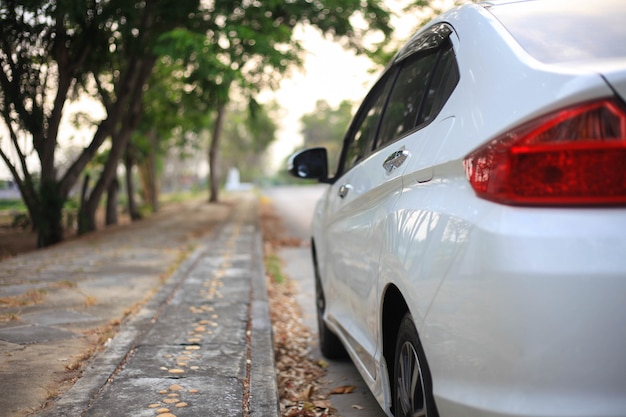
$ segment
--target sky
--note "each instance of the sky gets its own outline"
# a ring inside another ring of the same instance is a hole
[[[267,95],[279,103],[282,109],[277,141],[273,145],[270,151],[274,168],[284,160],[288,155],[302,144],[301,126],[299,122],[301,116],[314,110],[315,104],[318,100],[325,100],[333,107],[337,107],[340,102],[346,99],[357,102],[362,99],[377,76],[369,71],[373,65],[367,58],[357,56],[343,49],[339,44],[323,38],[314,30],[308,27],[306,37],[303,43],[307,54],[303,69],[299,71],[293,71],[291,76],[280,83],[280,87],[275,93]]]
[[[326,100],[332,107],[336,107],[342,100],[349,100],[355,103],[354,111],[380,75],[380,71],[371,72],[374,67],[368,57],[356,56],[354,52],[346,50],[338,43],[328,38],[324,38],[315,28],[299,28],[297,35],[307,53],[302,71],[293,71],[290,76],[282,80],[276,92],[264,94],[261,100],[275,99],[281,106],[283,111],[277,140],[269,150],[272,169],[280,169],[289,155],[300,148],[303,142],[299,120],[303,115],[312,111],[317,100]],[[408,40],[417,24],[417,19],[402,14],[403,5],[408,2],[400,0],[387,0],[386,5],[399,14],[391,21],[396,31],[395,37],[400,40]]]

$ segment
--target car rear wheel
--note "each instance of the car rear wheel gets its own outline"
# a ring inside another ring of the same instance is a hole
[[[394,370],[394,390],[393,409],[395,417],[433,417],[438,415],[432,394],[432,384],[425,358],[412,317],[407,313],[403,318],[399,329],[395,351]]]

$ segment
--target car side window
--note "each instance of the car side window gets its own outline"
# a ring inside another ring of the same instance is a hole
[[[370,92],[356,114],[345,138],[335,177],[341,176],[376,149],[386,145],[434,119],[441,110],[459,81],[459,74],[453,49],[449,36],[452,32],[451,28],[445,24],[434,25],[425,35],[414,39],[400,51],[394,64],[390,66],[383,76]]]
[[[376,146],[381,147],[401,137],[418,126],[426,124],[435,118],[451,94],[459,79],[459,75],[451,42],[448,40],[443,42],[440,48],[406,58],[401,64],[400,71],[390,95],[387,106],[382,117],[379,138]]]
[[[427,123],[434,119],[440,111],[456,86],[460,78],[458,67],[456,63],[454,52],[449,42],[446,47],[440,54],[440,58],[435,70],[431,84],[425,99],[422,114],[418,120],[418,124]]]
[[[349,170],[371,152],[377,135],[380,118],[387,94],[388,90],[388,86],[391,74],[388,74],[380,80],[376,86],[371,91],[353,120],[352,125],[344,142],[344,149],[338,172],[340,174]]]
[[[416,126],[417,117],[434,69],[438,54],[433,51],[424,56],[412,57],[408,58],[403,62],[399,73],[390,95],[388,104],[385,110],[381,123],[379,139],[379,146],[383,146],[404,134]]]

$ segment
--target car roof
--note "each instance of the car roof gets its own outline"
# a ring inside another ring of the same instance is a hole
[[[506,28],[520,45],[532,56],[543,63],[552,64],[583,62],[602,60],[622,59],[626,56],[626,2],[621,0],[504,0],[479,3],[487,10]]]

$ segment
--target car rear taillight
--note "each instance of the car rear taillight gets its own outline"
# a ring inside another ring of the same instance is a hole
[[[556,112],[526,124],[491,141],[466,157],[464,164],[468,179],[479,197],[506,204],[535,205],[606,205],[626,203],[626,110],[614,100],[603,100],[583,104]]]

